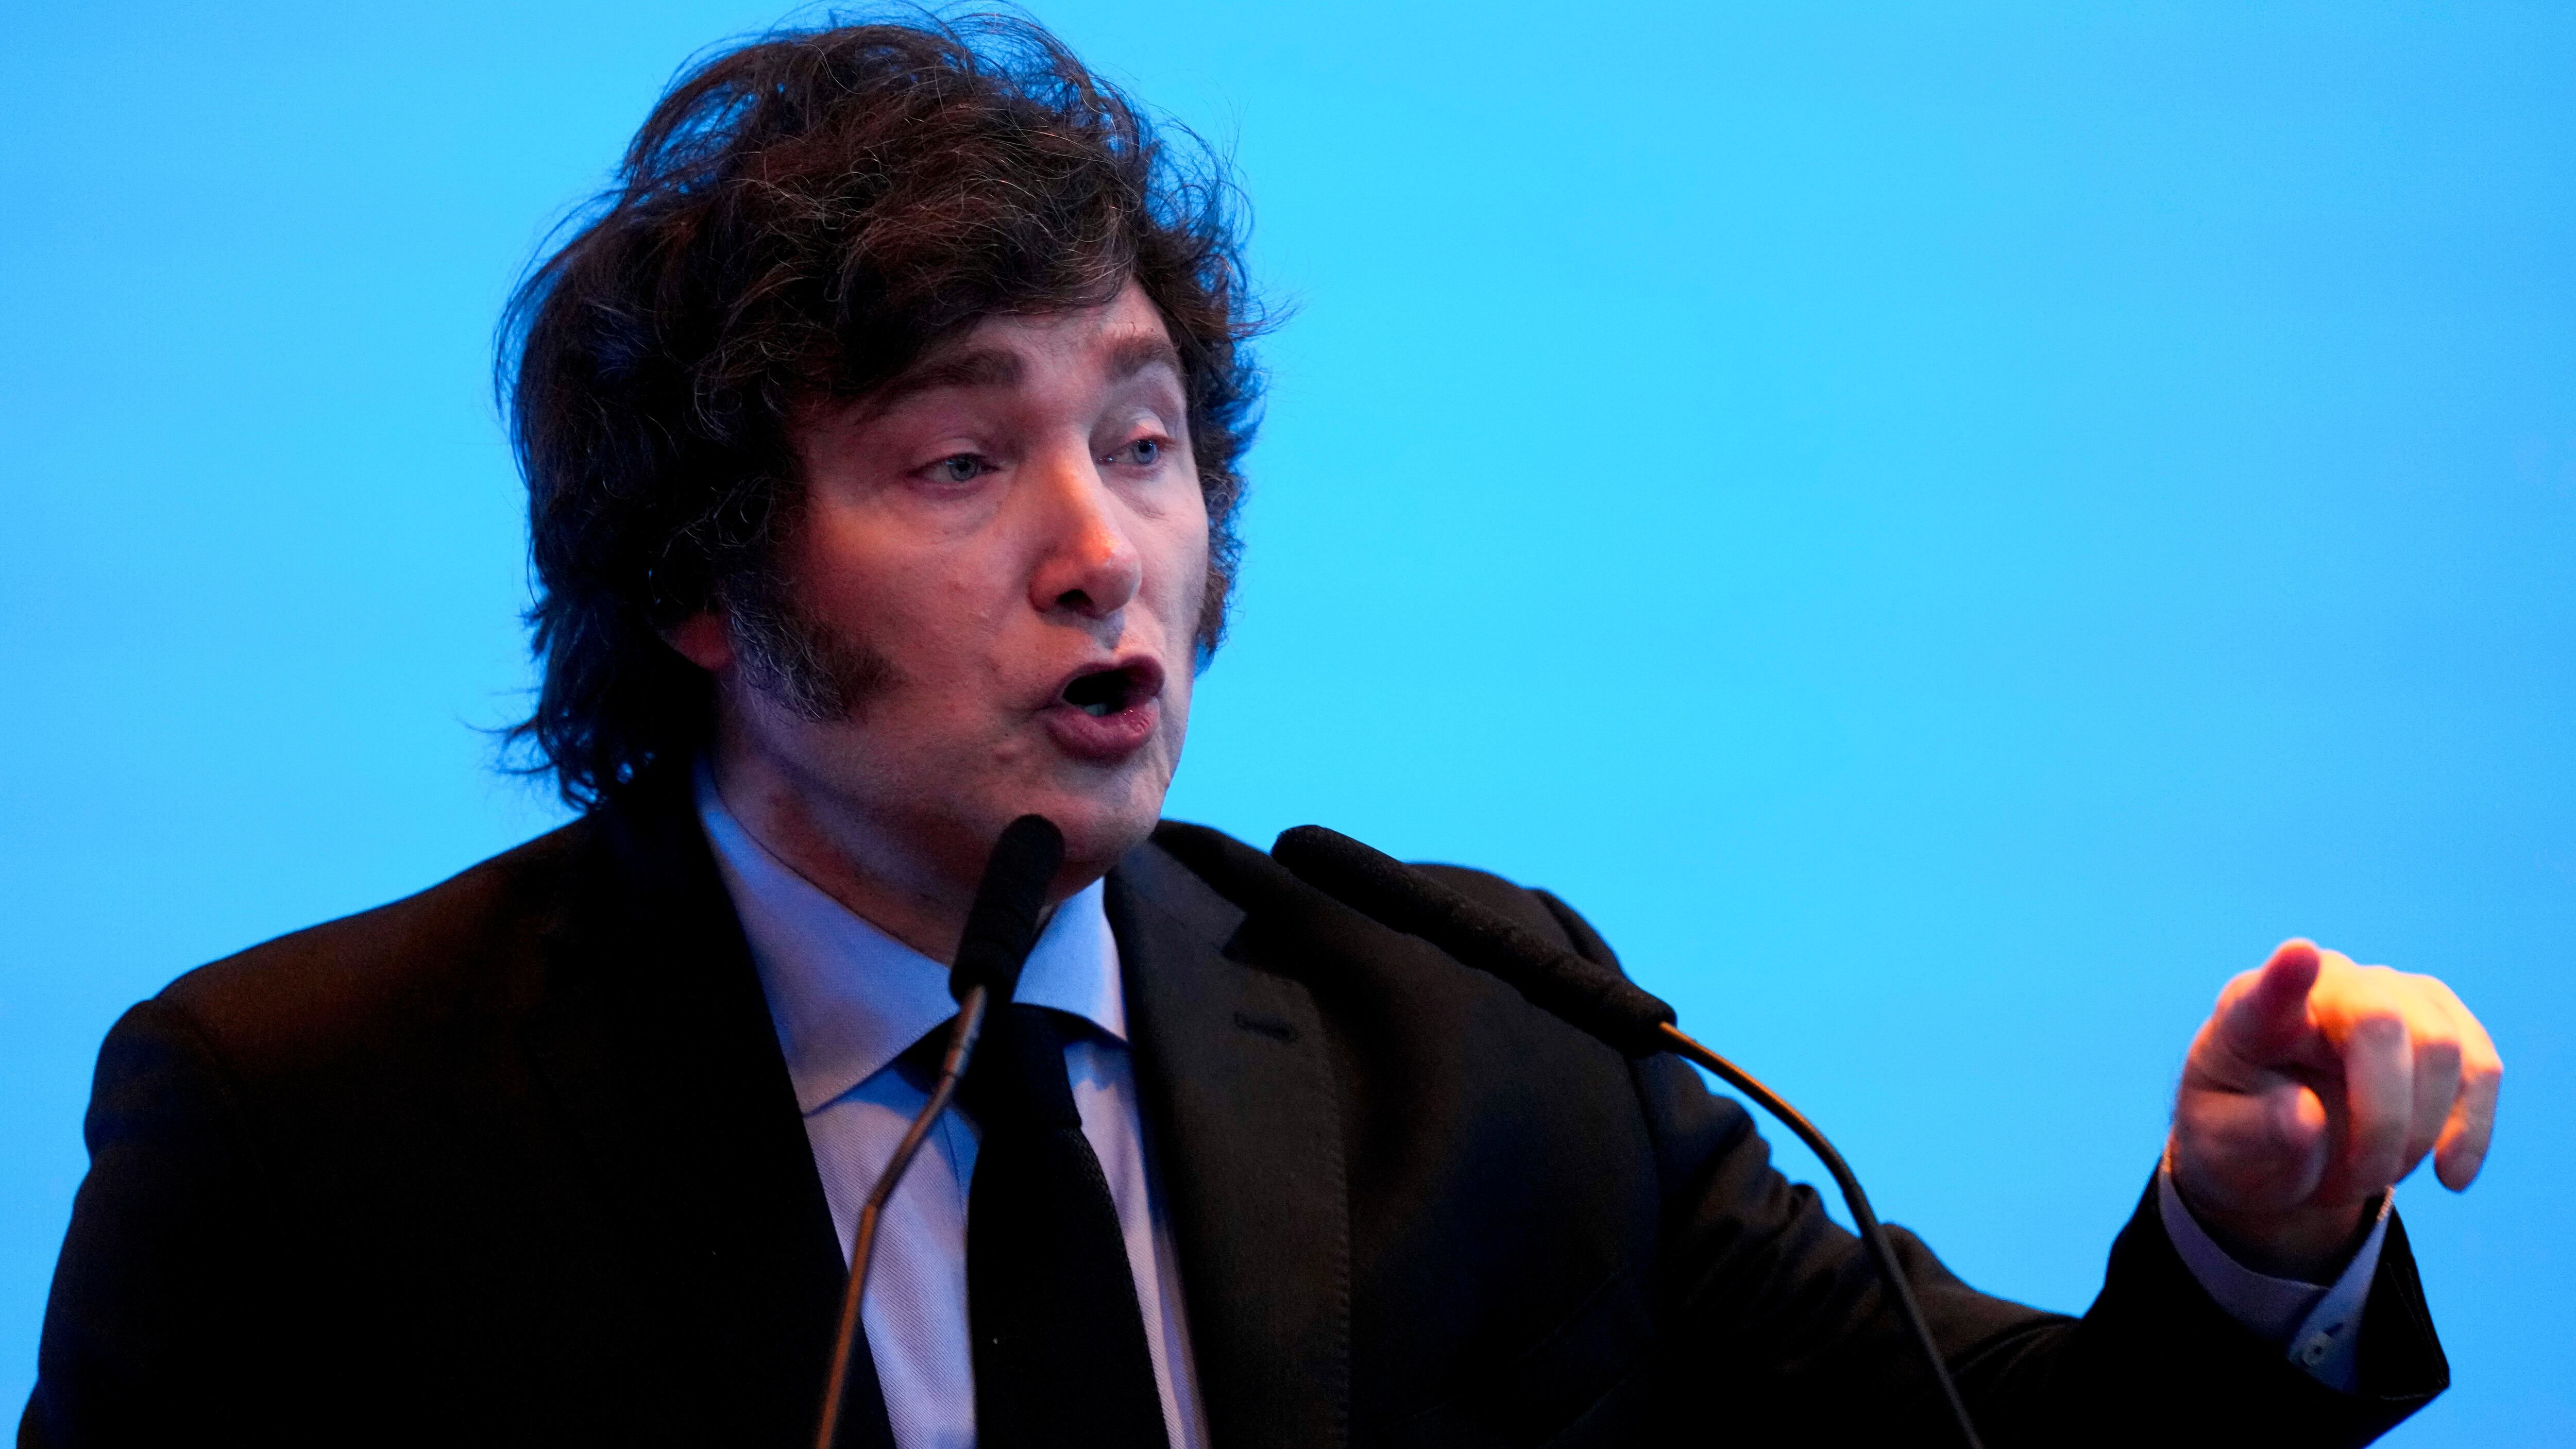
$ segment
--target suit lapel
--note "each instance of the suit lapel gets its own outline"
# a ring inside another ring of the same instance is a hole
[[[599,1180],[611,1225],[635,1257],[641,1340],[676,1414],[669,1438],[790,1447],[809,1438],[845,1269],[758,979],[680,778],[642,784],[591,820],[574,881],[548,934],[548,1000],[529,1025],[529,1048]],[[1335,1449],[1350,1442],[1350,1226],[1339,1108],[1321,1018],[1305,985],[1250,962],[1246,913],[1161,849],[1146,845],[1111,874],[1106,902],[1124,966],[1141,1106],[1175,1233],[1200,1389],[1215,1443],[1227,1449]],[[892,1449],[880,1392],[868,1365],[854,1444]]]
[[[1246,914],[1155,844],[1132,853],[1110,877],[1106,903],[1122,959],[1143,1113],[1173,1225],[1199,1382],[1214,1443],[1227,1449],[1330,1449],[1350,1442],[1350,1228],[1340,1116],[1320,1015],[1303,984],[1248,963],[1239,952]]]
[[[688,798],[685,774],[673,771],[596,814],[568,902],[549,937],[548,1005],[530,1025],[529,1048],[586,1150],[634,1257],[648,1357],[686,1386],[655,1385],[675,1398],[675,1439],[712,1431],[728,1443],[788,1446],[810,1441],[845,1268],[759,981]],[[872,1366],[855,1388],[872,1408],[857,1415],[860,1444],[892,1449]]]

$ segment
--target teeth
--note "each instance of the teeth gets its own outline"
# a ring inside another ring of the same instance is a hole
[[[1095,718],[1104,717],[1113,712],[1110,703],[1104,700],[1095,700],[1082,706],[1085,712]]]

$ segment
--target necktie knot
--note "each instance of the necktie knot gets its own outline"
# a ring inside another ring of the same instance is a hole
[[[1063,1052],[1068,1033],[1055,1010],[1034,1005],[1007,1004],[990,1017],[960,1090],[964,1103],[984,1132],[1081,1127],[1071,1089]]]

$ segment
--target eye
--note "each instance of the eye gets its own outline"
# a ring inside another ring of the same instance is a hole
[[[943,458],[927,466],[923,471],[934,481],[952,484],[965,484],[996,470],[994,465],[981,454],[966,452]]]
[[[1143,437],[1133,441],[1102,460],[1111,463],[1124,462],[1138,467],[1149,468],[1161,462],[1167,445],[1166,440],[1156,437]]]

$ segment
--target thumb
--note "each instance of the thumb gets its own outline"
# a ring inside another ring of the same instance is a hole
[[[2269,1063],[2283,1058],[2311,1029],[2306,1000],[2322,966],[2319,948],[2307,939],[2297,938],[2282,943],[2262,967],[2252,974],[2252,983],[2224,1009],[2218,1027],[2219,1038],[2237,1056],[2252,1063]]]

